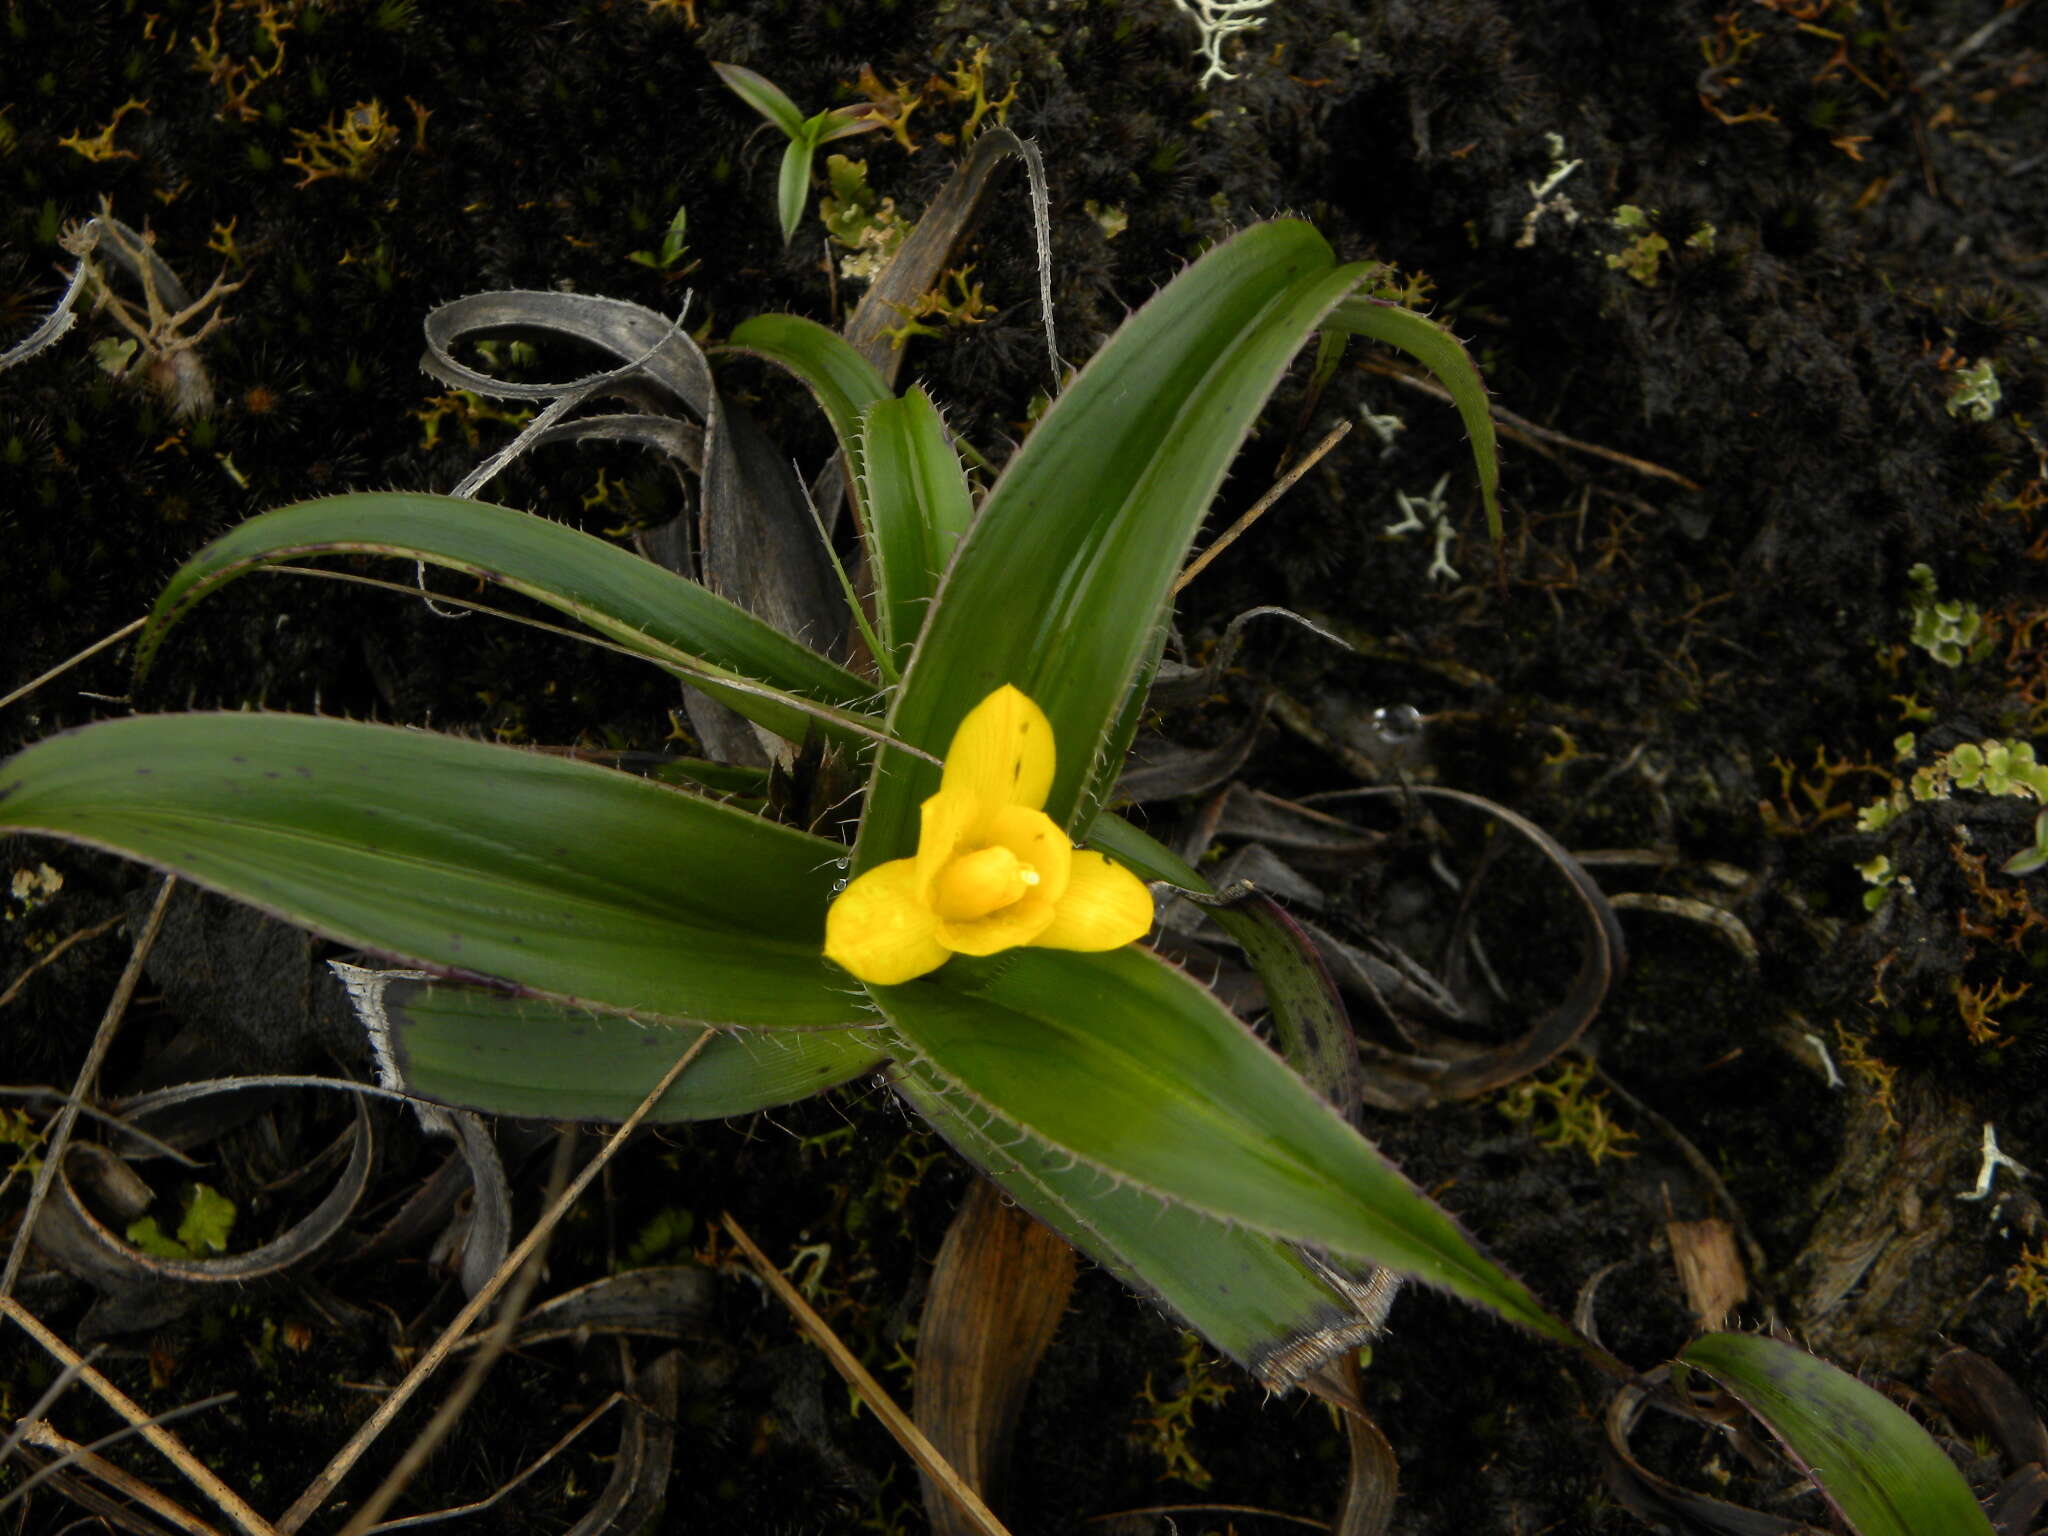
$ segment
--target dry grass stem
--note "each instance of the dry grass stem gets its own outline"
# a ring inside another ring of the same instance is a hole
[[[4,1445],[0,1445],[0,1465],[4,1465],[18,1443],[42,1423],[46,1411],[76,1379],[76,1373],[67,1368],[29,1411],[18,1420],[16,1429]],[[21,1480],[0,1501],[0,1513],[9,1508],[46,1480],[58,1478],[70,1463],[68,1457],[61,1457],[37,1469]],[[188,1402],[153,1416],[144,1423],[166,1424],[233,1401],[239,1394],[228,1392]],[[100,1452],[134,1435],[141,1425],[132,1423],[86,1444],[83,1449],[88,1452]]]
[[[139,981],[145,960],[161,928],[168,904],[177,883],[175,876],[166,876],[96,1033],[85,1062],[51,1132],[14,1241],[0,1277],[0,1299],[9,1298],[32,1237],[38,1215],[58,1171],[84,1098],[94,1083],[115,1032]]]
[[[478,1292],[461,1310],[421,1358],[279,1520],[277,1530],[287,1536],[296,1531],[325,1503],[332,1491],[460,1341],[474,1323],[545,1241],[591,1182],[709,1042],[716,1031],[707,1027],[596,1153]]]
[[[628,1401],[627,1393],[615,1391],[590,1410],[539,1457],[522,1469],[486,1498],[467,1504],[384,1522],[368,1528],[369,1536],[378,1536],[382,1533],[412,1528],[479,1513],[489,1509],[540,1471],[615,1406]]]
[[[505,1293],[504,1305],[458,1382],[420,1435],[411,1443],[386,1478],[349,1518],[340,1536],[365,1536],[410,1484],[454,1428],[510,1342],[545,1266],[547,1244],[536,1245]],[[576,1138],[573,1128],[561,1131],[543,1205],[552,1209],[567,1182]]]
[[[1233,1504],[1179,1504],[1122,1510],[1088,1517],[1088,1523],[1098,1523],[1135,1517],[1168,1516],[1178,1513],[1213,1513],[1244,1514],[1293,1523],[1326,1532],[1332,1528],[1328,1522],[1273,1509]]]
[[[275,1528],[194,1456],[170,1430],[147,1414],[129,1397],[81,1358],[72,1348],[11,1296],[0,1295],[0,1313],[10,1318],[58,1361],[75,1371],[76,1377],[125,1419],[186,1478],[248,1536],[276,1536]]]
[[[1672,470],[1612,449],[1575,439],[1550,428],[1546,428],[1496,404],[1490,404],[1490,415],[1503,436],[1540,450],[1553,446],[1609,460],[1645,476],[1664,479],[1696,493],[1705,487]],[[1445,403],[1454,403],[1451,394],[1426,377],[1380,359],[1361,363],[1368,371],[1391,379],[1414,391]]]
[[[0,708],[5,708],[98,653],[133,634],[143,626],[147,617],[134,620],[77,653],[0,698]]]
[[[195,1536],[222,1536],[219,1532],[155,1489],[118,1466],[60,1434],[44,1421],[37,1421],[29,1426],[27,1437],[30,1444],[59,1452],[65,1461],[89,1473],[109,1488],[147,1508],[161,1519]]]
[[[1006,1528],[980,1497],[855,1357],[840,1338],[744,1231],[729,1212],[721,1217],[724,1227],[745,1253],[768,1286],[856,1393],[928,1478],[945,1489],[961,1511],[987,1536],[1009,1536]]]
[[[13,1001],[23,986],[33,975],[53,962],[75,945],[103,934],[124,922],[124,917],[116,916],[91,927],[70,934],[26,967],[4,991],[0,991],[0,1007],[4,1007]]]
[[[1350,432],[1351,424],[1347,421],[1340,423],[1322,438],[1299,463],[1291,467],[1270,489],[1199,555],[1184,568],[1177,578],[1172,590],[1176,595],[1188,585],[1218,556],[1241,536],[1283,495]]]

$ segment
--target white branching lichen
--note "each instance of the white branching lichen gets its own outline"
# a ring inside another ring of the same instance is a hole
[[[1433,558],[1426,574],[1428,579],[1454,582],[1460,578],[1449,560],[1449,551],[1456,541],[1456,533],[1450,522],[1445,497],[1450,477],[1445,473],[1426,496],[1417,497],[1396,491],[1395,498],[1403,514],[1402,520],[1383,526],[1384,535],[1399,538],[1410,532],[1430,532],[1434,542]]]
[[[1174,0],[1174,5],[1195,22],[1201,34],[1197,50],[1207,66],[1197,86],[1205,91],[1212,82],[1232,80],[1238,78],[1221,61],[1221,50],[1228,37],[1261,28],[1264,19],[1257,14],[1268,8],[1272,0]]]

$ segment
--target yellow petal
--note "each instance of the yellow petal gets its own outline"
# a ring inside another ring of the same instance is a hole
[[[1006,848],[1023,864],[1036,872],[1038,893],[1056,904],[1063,896],[1068,885],[1073,848],[1063,831],[1044,812],[1019,806],[1006,806],[988,818],[982,833],[989,845]]]
[[[938,940],[939,920],[922,898],[915,860],[903,859],[882,864],[855,879],[835,898],[827,913],[825,955],[863,981],[881,985],[894,985],[922,975],[945,963],[951,951]]]
[[[1030,942],[1042,947],[1083,951],[1110,950],[1139,939],[1150,929],[1154,914],[1152,898],[1145,884],[1126,868],[1093,851],[1082,850],[1074,852],[1069,886],[1056,906],[1054,920]]]
[[[928,903],[937,877],[965,848],[969,850],[986,844],[983,828],[993,809],[967,794],[944,789],[922,802],[919,845],[915,859],[920,890]]]
[[[1055,919],[1055,905],[1034,890],[1027,890],[1026,894],[1011,904],[978,920],[962,922],[939,921],[938,940],[949,950],[968,955],[985,956],[1013,947],[1034,943]]]
[[[964,794],[989,806],[1020,805],[1036,811],[1043,808],[1055,773],[1055,747],[1050,722],[1036,704],[1014,686],[1003,685],[969,712],[957,729],[944,762],[941,794]]]

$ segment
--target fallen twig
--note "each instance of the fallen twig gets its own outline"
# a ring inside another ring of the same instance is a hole
[[[321,1507],[342,1479],[461,1340],[470,1327],[546,1240],[591,1182],[714,1036],[715,1030],[706,1028],[576,1176],[489,1280],[458,1313],[422,1357],[277,1522],[277,1532],[291,1536]]]
[[[40,970],[52,963],[73,946],[109,931],[124,921],[125,916],[116,916],[91,927],[70,934],[26,967],[4,991],[0,991],[0,1009],[12,1002],[28,979]]]
[[[1218,556],[1233,543],[1310,469],[1333,449],[1352,429],[1347,420],[1331,430],[1299,463],[1295,465],[1224,532],[1185,567],[1176,579],[1172,592],[1178,594]]]
[[[94,1081],[140,978],[145,960],[159,933],[177,877],[166,876],[101,1022],[80,1072],[50,1135],[18,1229],[0,1277],[0,1299],[9,1298],[33,1234],[37,1218],[61,1164],[67,1144],[85,1096]]]
[[[985,1536],[1009,1536],[1006,1528],[979,1496],[856,1358],[840,1338],[753,1241],[729,1212],[721,1216],[722,1224],[800,1326],[927,1477],[940,1486]]]
[[[119,1388],[83,1360],[70,1346],[11,1296],[0,1294],[0,1314],[5,1314],[136,1429],[247,1536],[277,1536],[276,1529],[200,1461],[161,1422],[147,1414]]]
[[[1668,480],[1690,491],[1701,491],[1703,486],[1670,469],[1603,446],[1579,440],[1533,422],[1497,404],[1490,406],[1490,413],[1503,435],[1536,447],[1555,446],[1609,460],[1643,475]],[[1389,362],[1369,359],[1360,365],[1369,371],[1391,379],[1412,390],[1444,402],[1452,402],[1453,396],[1432,382]]]

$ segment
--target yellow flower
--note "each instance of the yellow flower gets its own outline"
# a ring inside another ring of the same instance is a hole
[[[827,915],[825,955],[864,981],[884,986],[906,982],[942,966],[952,954],[985,955],[1022,945],[1085,951],[1113,950],[1142,936],[1152,924],[1150,892],[1134,874],[1099,853],[1076,849],[1043,809],[1055,772],[1052,726],[1036,703],[1007,684],[976,705],[958,727],[944,764],[941,789],[922,804],[918,853],[876,867],[855,879],[834,901]]]

